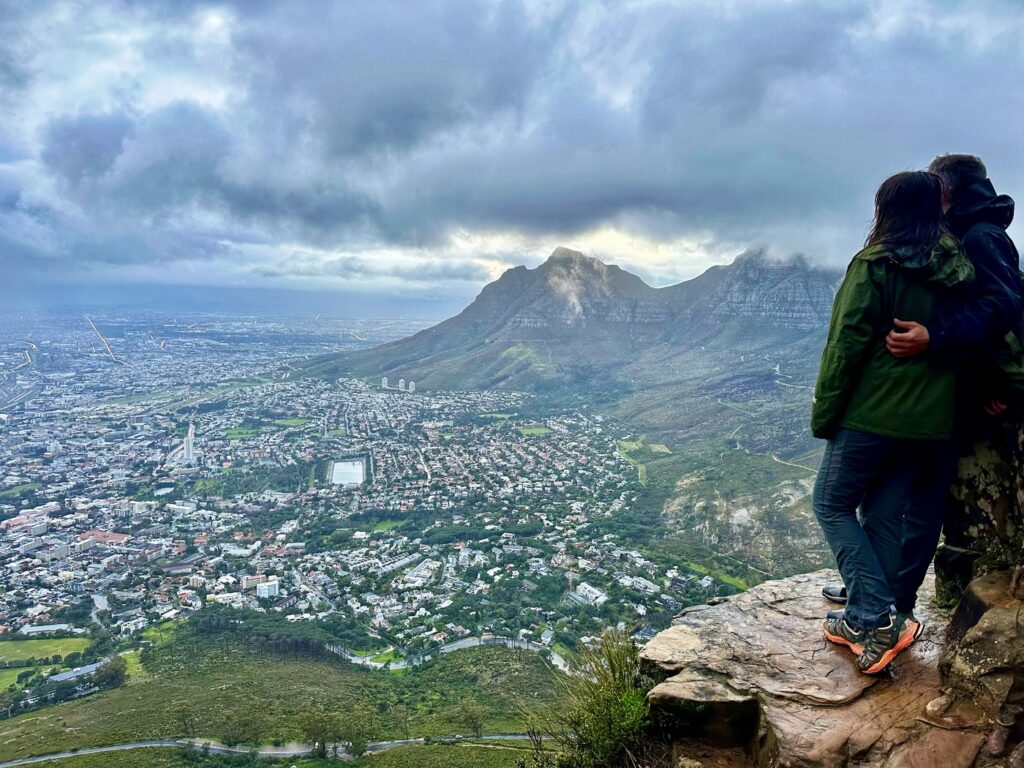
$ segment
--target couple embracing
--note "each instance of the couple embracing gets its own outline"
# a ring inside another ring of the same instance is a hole
[[[1018,380],[1023,300],[1018,253],[1005,231],[1013,216],[1013,200],[995,192],[982,160],[966,154],[936,157],[926,172],[904,172],[887,179],[876,192],[874,223],[864,248],[853,258],[837,293],[815,393],[812,422],[814,436],[828,440],[813,494],[813,509],[837,563],[844,584],[826,588],[824,596],[846,608],[830,612],[824,623],[824,638],[852,650],[863,673],[877,675],[920,636],[923,627],[914,614],[916,597],[938,545],[956,472],[960,447],[978,420],[1013,418],[1018,407],[1012,382]]]

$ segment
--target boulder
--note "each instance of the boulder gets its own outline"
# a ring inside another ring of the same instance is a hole
[[[921,765],[963,768],[973,765],[984,742],[987,724],[973,704],[950,696],[948,705],[926,711],[927,704],[944,696],[938,663],[949,619],[931,608],[934,587],[931,578],[924,587],[918,613],[925,623],[924,635],[912,648],[900,656],[887,675],[867,677],[857,670],[853,653],[824,641],[820,622],[831,607],[821,596],[822,587],[839,579],[834,571],[824,570],[779,581],[766,582],[722,604],[687,613],[640,650],[645,667],[660,681],[648,694],[653,716],[683,742],[692,739],[744,745],[749,765],[767,768],[840,768],[844,766],[899,768]]]
[[[949,641],[940,659],[940,669],[946,684],[970,697],[973,702],[996,726],[989,739],[987,750],[994,756],[1002,756],[1014,742],[1024,738],[1024,618],[1024,602],[1014,596],[1011,586],[1014,578],[1009,571],[990,573],[976,578],[970,583],[953,617],[949,631]]]
[[[961,458],[957,481],[952,492],[952,505],[944,526],[944,539],[935,559],[939,595],[944,604],[955,605],[971,581],[978,576],[997,571],[1007,571],[1017,575],[1010,589],[1024,599],[1024,584],[1021,575],[1024,571],[1024,433],[1015,425],[1007,423],[990,427],[975,443],[969,453]]]

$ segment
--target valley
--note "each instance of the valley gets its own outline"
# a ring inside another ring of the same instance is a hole
[[[6,474],[0,494],[0,552],[10,574],[0,595],[0,618],[13,639],[7,642],[5,707],[11,719],[0,722],[0,758],[192,734],[234,745],[302,741],[308,709],[359,713],[368,740],[524,730],[527,711],[559,706],[554,679],[611,627],[643,643],[684,608],[830,562],[808,508],[818,447],[806,432],[806,418],[830,276],[799,262],[777,266],[753,254],[678,286],[654,290],[624,271],[562,249],[537,270],[512,269],[455,319],[424,327],[386,321],[321,322],[95,315],[106,344],[79,317],[14,318],[3,391],[11,404],[0,431]],[[37,351],[25,365],[21,329],[35,329]],[[96,669],[120,659],[124,672],[99,685]]]

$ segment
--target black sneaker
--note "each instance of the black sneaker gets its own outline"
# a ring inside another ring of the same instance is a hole
[[[845,585],[830,585],[822,588],[822,595],[829,601],[838,604],[845,605],[849,599]]]
[[[864,630],[853,627],[845,619],[842,611],[830,612],[823,625],[823,634],[826,640],[833,643],[849,647],[858,657],[862,655],[865,638]]]
[[[873,675],[884,671],[901,652],[912,645],[919,637],[923,629],[920,623],[901,614],[891,615],[888,625],[862,633],[863,650],[858,655],[858,667],[864,674]]]

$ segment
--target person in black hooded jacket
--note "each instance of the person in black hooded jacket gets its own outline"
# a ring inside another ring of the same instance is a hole
[[[951,154],[937,157],[927,169],[942,179],[947,225],[951,233],[960,240],[975,269],[976,277],[973,290],[963,305],[943,313],[930,327],[897,319],[894,330],[887,337],[888,350],[896,357],[911,357],[927,351],[960,359],[976,359],[991,353],[1010,331],[1019,331],[1024,311],[1024,284],[1021,279],[1018,251],[1006,231],[1013,219],[1015,202],[1009,196],[997,194],[981,159],[970,155]]]
[[[1024,288],[1017,249],[1006,231],[1014,216],[1014,200],[1008,196],[997,194],[980,157],[962,154],[949,154],[936,157],[927,169],[941,179],[946,223],[950,233],[959,239],[975,270],[975,281],[959,303],[937,313],[929,326],[897,318],[885,341],[889,352],[899,359],[929,353],[958,369],[957,439],[962,457],[978,451],[977,442],[1002,455],[1008,454],[1006,431],[1016,438],[1016,426],[984,418],[1001,416],[1015,398],[1015,423],[1024,411],[1021,383],[1003,386],[1007,379],[1000,370],[1010,333],[1024,343]],[[951,504],[948,510],[908,509],[904,520],[903,543],[907,567],[899,578],[918,586],[924,575],[915,552],[935,546],[927,520],[934,514],[945,514],[944,546],[936,557],[936,566],[948,580],[966,584],[971,575],[978,542],[972,541],[971,529],[985,530],[966,516],[961,505]],[[844,585],[831,585],[822,590],[825,598],[843,605],[848,593]]]

